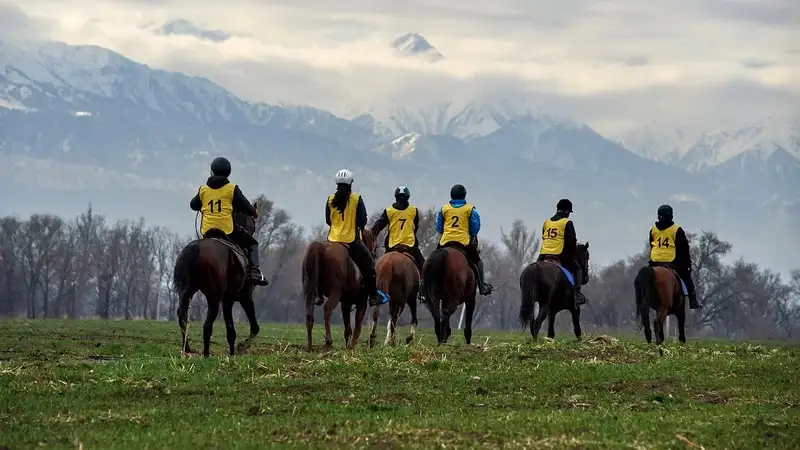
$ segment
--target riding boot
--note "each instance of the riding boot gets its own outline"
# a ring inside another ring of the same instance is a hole
[[[698,309],[703,307],[699,303],[696,295],[696,291],[693,279],[690,271],[684,271],[680,276],[685,285],[688,292],[689,304],[690,309]]]
[[[259,265],[259,251],[258,244],[254,242],[248,249],[248,256],[250,264],[249,276],[251,280],[256,284],[262,286],[268,285],[268,282],[265,278],[260,270]]]
[[[484,281],[484,269],[482,260],[479,259],[475,262],[474,266],[479,292],[482,296],[490,295],[494,287]]]
[[[586,303],[587,301],[586,297],[582,294],[581,289],[582,287],[583,275],[581,270],[577,270],[574,274],[575,287],[573,288],[574,294],[576,307]]]
[[[385,303],[384,299],[377,293],[376,279],[373,275],[373,277],[364,277],[364,287],[369,297],[369,301],[368,303],[370,307]]]

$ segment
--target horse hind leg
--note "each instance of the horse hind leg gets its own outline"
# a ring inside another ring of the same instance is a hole
[[[417,314],[417,292],[414,292],[409,298],[407,302],[411,316],[410,330],[410,334],[406,339],[406,344],[412,343],[415,339],[415,333],[416,327],[418,323]]]
[[[537,339],[540,331],[541,327],[549,314],[549,300],[546,306],[542,307],[540,303],[539,310],[537,316],[533,322],[532,320],[530,324],[530,328],[531,334],[533,339]]]
[[[377,340],[377,331],[380,315],[380,309],[379,304],[373,307],[371,319],[369,341],[369,347],[373,349],[376,344]]]
[[[226,298],[222,306],[223,318],[226,329],[226,337],[229,348],[230,357],[235,355],[235,349],[236,333],[232,310],[233,308],[233,300]]]
[[[573,327],[577,342],[582,340],[582,331],[580,325],[580,307],[574,307],[570,309],[572,317]]]
[[[181,346],[182,352],[187,354],[192,352],[188,335],[188,317],[190,302],[195,292],[189,292],[187,291],[180,294],[179,306],[177,310],[177,314],[181,336]]]
[[[475,309],[476,301],[474,290],[473,292],[466,300],[464,304],[465,312],[464,336],[466,345],[471,345],[472,331],[472,322]]]
[[[366,315],[367,305],[363,304],[362,306],[357,307],[355,315],[355,325],[349,348],[354,349],[359,340],[362,328],[362,324],[365,316]]]
[[[213,325],[219,313],[220,305],[222,299],[218,296],[208,297],[208,308],[206,320],[203,326],[203,340],[204,344],[203,357],[210,357],[210,342],[213,331]]]

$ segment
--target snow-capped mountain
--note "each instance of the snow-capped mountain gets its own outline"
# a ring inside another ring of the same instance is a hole
[[[766,236],[800,225],[800,208],[790,202],[797,199],[793,166],[759,183],[758,195],[741,195],[741,180],[725,163],[698,174],[636,155],[585,125],[553,115],[518,100],[487,99],[409,109],[398,103],[347,119],[309,106],[271,105],[244,101],[210,80],[154,69],[102,48],[48,42],[18,46],[0,43],[0,150],[8,162],[0,169],[2,189],[26,189],[27,196],[15,196],[0,207],[0,215],[30,210],[31,205],[70,215],[92,201],[96,208],[127,216],[144,215],[184,229],[195,218],[186,206],[194,186],[202,182],[211,158],[222,154],[234,163],[233,176],[249,196],[262,192],[293,213],[297,220],[309,226],[321,222],[320,203],[330,191],[332,174],[344,166],[352,170],[370,211],[390,200],[395,185],[411,185],[415,203],[424,207],[443,204],[453,183],[464,183],[485,220],[482,233],[498,236],[500,228],[519,218],[535,225],[551,213],[559,197],[573,199],[581,240],[592,240],[593,262],[599,263],[640,251],[642,229],[649,227],[658,205],[670,201],[687,229],[706,228],[721,231],[736,244],[735,236],[753,237],[754,227]],[[783,222],[764,224],[756,218],[780,209]],[[778,248],[775,258],[794,258],[792,248]],[[785,161],[786,151],[773,151],[768,161]]]
[[[739,162],[748,161],[757,162],[762,165],[777,151],[784,151],[800,161],[800,117],[771,117],[736,127],[704,132],[691,127],[665,128],[660,129],[649,127],[633,129],[619,136],[615,140],[627,148],[646,158],[671,164],[693,171],[701,171],[707,168],[720,165],[738,158]]]
[[[431,62],[436,62],[444,59],[444,56],[434,47],[424,37],[417,33],[407,33],[393,39],[388,45],[399,55],[410,56],[424,59]]]

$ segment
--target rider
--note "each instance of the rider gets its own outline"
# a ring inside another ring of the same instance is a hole
[[[213,229],[222,230],[236,244],[248,250],[248,257],[250,264],[249,275],[252,281],[259,285],[264,286],[268,284],[259,267],[259,245],[255,238],[242,228],[234,223],[233,213],[242,213],[254,218],[258,217],[258,212],[243,194],[238,185],[231,183],[228,178],[231,173],[231,164],[225,157],[218,157],[213,160],[210,166],[211,174],[204,185],[200,186],[198,192],[190,202],[190,209],[202,213],[201,234],[205,237],[208,230]]]
[[[544,221],[542,229],[542,245],[537,261],[543,261],[548,257],[556,257],[562,266],[574,274],[574,290],[576,304],[580,305],[586,303],[587,299],[582,293],[583,276],[581,268],[575,259],[576,255],[577,240],[574,225],[569,216],[573,212],[571,200],[562,199],[557,202],[557,212],[550,218]]]
[[[403,245],[407,247],[416,264],[421,275],[425,260],[419,247],[416,234],[419,226],[419,216],[417,208],[409,203],[410,191],[406,186],[398,186],[394,192],[395,202],[390,206],[386,208],[371,229],[374,236],[378,235],[382,230],[388,226],[388,230],[385,240],[384,246],[387,252],[396,250],[398,245]],[[420,285],[420,293],[423,291]]]
[[[697,309],[701,307],[698,302],[694,284],[691,274],[692,268],[689,243],[684,230],[673,221],[673,208],[668,205],[663,205],[658,208],[657,213],[658,220],[651,229],[649,234],[650,250],[649,266],[672,266],[686,285],[689,296],[690,309]]]
[[[349,255],[358,267],[364,277],[364,285],[369,296],[369,305],[374,306],[378,304],[377,299],[378,295],[376,285],[375,263],[372,255],[362,239],[362,230],[366,227],[368,219],[367,212],[363,200],[359,194],[352,192],[353,175],[348,169],[343,169],[335,174],[336,192],[328,197],[325,207],[326,224],[330,227],[327,241],[347,244]]]
[[[484,268],[477,245],[477,236],[480,230],[480,216],[476,208],[465,200],[467,193],[466,188],[460,184],[456,184],[451,189],[450,194],[451,200],[441,208],[436,217],[435,230],[442,235],[436,249],[451,246],[463,248],[476,277],[477,283],[480,295],[490,295],[494,287],[484,281]]]

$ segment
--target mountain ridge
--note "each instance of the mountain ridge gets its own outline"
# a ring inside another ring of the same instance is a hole
[[[236,178],[253,184],[246,192],[281,192],[276,201],[289,206],[300,222],[309,226],[320,221],[321,200],[331,188],[330,175],[343,166],[355,171],[359,189],[369,200],[370,211],[389,199],[396,184],[410,185],[417,204],[440,204],[452,183],[467,183],[471,198],[487,219],[486,232],[495,235],[516,217],[534,223],[549,215],[558,198],[571,197],[580,217],[616,225],[611,235],[602,228],[582,225],[581,240],[591,239],[603,257],[622,257],[640,250],[641,242],[629,238],[651,223],[656,205],[672,201],[687,227],[728,228],[730,233],[744,233],[754,225],[742,220],[740,211],[765,211],[777,207],[790,213],[781,229],[795,225],[798,216],[792,202],[794,168],[786,169],[783,184],[774,176],[766,177],[757,191],[760,196],[779,196],[770,205],[754,194],[745,198],[722,182],[730,177],[753,176],[748,172],[734,172],[733,164],[716,171],[693,172],[642,157],[573,120],[557,117],[519,101],[451,102],[413,110],[399,107],[387,114],[367,113],[346,119],[321,109],[305,106],[279,106],[243,100],[208,79],[154,69],[97,46],[74,47],[59,43],[48,52],[13,51],[0,43],[0,101],[28,109],[0,108],[0,150],[22,165],[7,174],[11,183],[35,184],[36,177],[24,177],[25,170],[49,170],[47,160],[68,166],[82,164],[146,179],[180,181],[158,194],[146,194],[122,177],[118,186],[103,185],[106,192],[93,191],[89,180],[83,183],[87,196],[126,196],[145,209],[157,202],[167,203],[158,214],[187,215],[171,212],[184,203],[181,182],[197,183],[213,156],[224,154],[234,162]],[[776,153],[775,163],[785,164],[788,153]],[[92,177],[91,171],[81,170],[80,177]],[[48,188],[58,192],[58,181]]]

